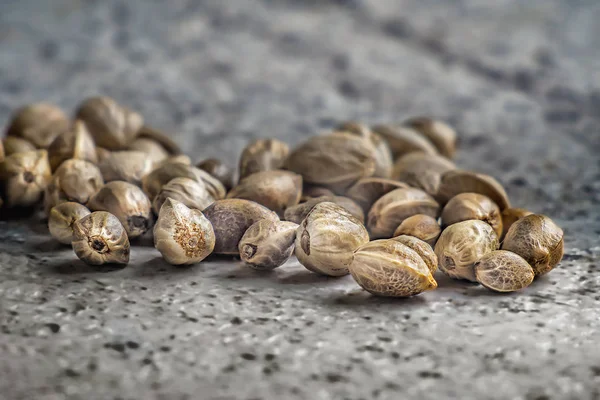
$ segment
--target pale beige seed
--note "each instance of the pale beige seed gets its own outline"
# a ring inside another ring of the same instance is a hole
[[[388,193],[375,202],[369,212],[367,220],[367,226],[373,239],[380,238],[391,238],[399,225],[408,217],[418,214],[422,214],[437,218],[439,211],[439,204],[430,196],[422,190],[414,188],[399,188]]]
[[[19,137],[13,136],[7,136],[0,143],[0,148],[4,147],[4,155],[6,156],[18,153],[26,152],[31,151],[35,151],[36,147],[32,143],[25,139]],[[3,159],[0,153],[0,161]]]
[[[433,249],[428,243],[413,236],[404,235],[400,235],[392,238],[392,239],[401,243],[409,247],[417,253],[422,259],[426,264],[431,273],[434,274],[437,269],[438,264],[438,260]]]
[[[564,247],[564,235],[562,229],[557,225],[547,216],[538,214],[533,214],[521,218],[512,224],[505,237],[502,245],[502,249],[514,252],[524,258],[532,267],[537,277],[547,273],[556,267],[563,257]]]
[[[413,152],[400,157],[395,163],[392,174],[392,178],[406,183],[411,186],[419,188],[435,198],[437,197],[441,182],[442,176],[446,173],[456,168],[454,164],[443,156],[418,152]]]
[[[170,155],[168,151],[158,142],[150,138],[138,137],[128,146],[128,151],[135,151],[139,152],[144,153],[153,166],[156,166],[167,159]]]
[[[282,218],[287,208],[298,205],[302,192],[302,176],[289,171],[275,170],[270,171],[263,171],[255,173],[244,178],[227,194],[227,198],[235,198],[251,200],[260,204],[275,212]]]
[[[400,157],[413,152],[419,152],[432,155],[437,155],[438,153],[437,149],[429,140],[416,130],[409,127],[398,124],[389,124],[385,125],[377,125],[372,128],[374,132],[375,132],[382,136],[388,143],[392,152],[394,161]]]
[[[143,117],[139,114],[127,108],[120,105],[114,100],[108,97],[94,97],[86,100],[81,104],[76,112],[76,118],[82,120],[85,124],[97,145],[110,150],[124,150],[134,140],[143,125]]]
[[[200,210],[190,209],[180,202],[169,198],[165,201],[160,210],[158,219],[154,228],[154,243],[156,248],[167,262],[174,265],[185,265],[198,263],[211,254],[215,246],[215,234],[212,225]]]
[[[16,153],[6,157],[0,164],[0,194],[4,201],[4,206],[9,208],[16,207],[29,207],[35,205],[40,199],[51,178],[51,173],[46,150],[38,150],[21,153]]]
[[[100,147],[97,146],[96,149],[97,159],[99,163],[100,163],[110,156],[112,153],[113,152],[104,148]]]
[[[499,238],[501,237],[503,230],[503,223],[499,207],[487,196],[476,193],[460,193],[451,199],[444,207],[441,216],[442,226],[445,227],[455,223],[471,219],[481,220],[491,225]]]
[[[158,215],[163,204],[168,198],[179,201],[189,208],[194,209],[203,210],[215,201],[203,182],[188,178],[174,178],[161,188],[161,190],[152,203],[152,207],[156,215]]]
[[[409,297],[437,287],[437,283],[423,260],[414,250],[400,242],[393,240],[376,240],[363,245],[354,252],[353,260],[349,267],[350,274],[362,288],[377,296],[400,297]]]
[[[82,204],[86,204],[93,195],[103,186],[104,182],[102,175],[97,166],[88,161],[76,159],[71,159],[63,162],[55,172],[53,178],[46,188],[44,198],[44,204],[47,216],[51,208],[63,202],[70,201],[76,202]]]
[[[75,121],[69,129],[57,136],[48,148],[49,159],[52,170],[54,171],[59,167],[61,163],[69,159],[80,159],[89,161],[95,164],[98,162],[97,158],[96,147],[93,139],[82,121]]]
[[[322,197],[313,198],[297,205],[286,209],[284,216],[284,220],[300,224],[312,209],[316,205],[323,202],[331,202],[337,204],[345,209],[362,223],[364,220],[364,214],[360,206],[350,198],[339,196],[320,196]]]
[[[267,219],[263,219],[253,224],[244,234],[238,246],[241,259],[247,263],[252,268],[258,270],[270,270],[278,267],[284,264],[294,252],[294,246],[298,224],[286,221],[272,221]]]
[[[449,158],[453,158],[456,151],[456,145],[457,135],[455,130],[445,122],[426,117],[416,117],[405,121],[404,124],[416,130],[423,135],[433,143],[441,155]]]
[[[281,169],[283,166],[290,152],[289,147],[286,143],[276,139],[257,139],[245,147],[240,157],[239,166],[239,178],[240,180],[252,174],[257,172]]]
[[[390,179],[369,177],[371,178],[362,178],[346,191],[346,196],[352,199],[362,207],[364,213],[367,214],[375,202],[384,195],[395,189],[410,187],[406,183]]]
[[[142,235],[152,227],[153,222],[153,218],[150,201],[144,193],[139,187],[127,182],[121,181],[114,181],[107,183],[96,192],[90,199],[87,204],[90,210],[95,211],[107,211],[117,217],[125,229],[130,239],[132,239]]]
[[[349,121],[338,126],[335,132],[345,132],[367,139],[371,143],[375,150],[375,169],[373,175],[374,177],[383,178],[390,178],[393,163],[392,154],[388,142],[377,133],[371,130],[367,125],[353,121]]]
[[[213,158],[209,158],[198,163],[196,167],[207,172],[221,182],[227,191],[228,191],[235,185],[235,181],[233,172],[228,165],[217,159]]]
[[[72,246],[74,251],[78,258],[87,263],[92,265],[113,264],[128,264],[130,255],[130,245],[127,233],[117,217],[107,212],[99,211],[90,214],[77,221],[73,225],[73,239]]]
[[[476,280],[474,269],[475,263],[481,259],[485,254],[498,249],[498,239],[496,234],[490,225],[480,220],[468,220],[451,225],[444,230],[436,243],[434,251],[438,259],[438,265],[440,270],[452,278],[457,279],[463,279],[475,282]]]
[[[114,151],[104,158],[98,165],[105,182],[118,181],[125,181],[140,187],[142,186],[142,179],[152,171],[154,165],[152,159],[145,153],[138,151]]]
[[[137,133],[137,139],[150,139],[159,144],[166,150],[168,154],[172,156],[177,155],[182,153],[181,149],[177,143],[170,137],[174,136],[171,134],[167,134],[155,128],[151,127],[145,124]]]
[[[437,198],[440,203],[445,205],[448,201],[458,194],[470,192],[485,195],[498,205],[501,211],[510,207],[510,202],[506,193],[502,185],[494,178],[488,175],[461,170],[453,170],[445,173],[442,177],[438,192]]]
[[[533,214],[531,211],[521,208],[508,208],[504,210],[503,209],[502,214],[503,230],[501,240],[503,240],[512,224],[523,217]]]
[[[393,236],[408,235],[419,239],[427,243],[432,247],[434,246],[441,232],[441,228],[436,218],[422,214],[416,214],[405,219],[394,232]]]
[[[216,241],[214,250],[214,254],[239,255],[238,245],[243,235],[250,226],[259,220],[266,219],[273,221],[279,221],[277,214],[257,203],[249,200],[241,199],[225,199],[215,201],[208,207],[203,212],[206,217],[212,224],[215,234]]]
[[[48,220],[48,226],[51,236],[61,243],[71,245],[73,238],[73,226],[75,222],[90,214],[90,212],[88,208],[78,203],[70,202],[64,202],[51,209]]]
[[[69,120],[65,113],[58,107],[54,105],[46,103],[36,103],[20,108],[14,113],[7,129],[7,136],[13,136],[25,139],[40,149],[46,149],[58,135],[66,131],[69,127]]]
[[[142,180],[142,188],[152,202],[163,186],[175,178],[186,178],[193,179],[204,184],[207,190],[214,199],[223,199],[226,193],[224,187],[221,182],[212,176],[207,172],[193,166],[175,162],[176,163],[167,163],[157,168],[147,175]]]
[[[157,165],[157,167],[170,163],[178,163],[187,165],[191,165],[192,163],[191,158],[188,156],[183,154],[179,154],[177,155],[169,156],[167,159]]]
[[[369,235],[362,223],[342,207],[330,202],[322,202],[313,207],[297,230],[295,246],[295,253],[300,263],[311,271],[330,276],[340,276],[348,274],[348,267],[352,262],[354,250],[369,241]]]
[[[477,281],[485,287],[491,290],[499,292],[513,292],[525,288],[531,284],[535,276],[533,269],[522,257],[512,252],[501,250],[496,250],[485,255],[476,263],[474,268]]]

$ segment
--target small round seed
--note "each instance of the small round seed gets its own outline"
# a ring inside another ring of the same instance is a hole
[[[209,158],[197,164],[196,167],[207,172],[221,182],[228,192],[234,185],[234,180],[233,171],[225,164],[219,160],[213,158]]]
[[[155,167],[170,157],[170,153],[158,142],[154,139],[142,137],[138,137],[129,145],[128,150],[133,151],[144,153],[153,166]]]
[[[100,171],[97,166],[88,161],[76,159],[71,159],[63,162],[55,172],[51,182],[46,189],[44,199],[45,210],[47,215],[53,207],[63,202],[70,201],[76,202],[82,204],[86,204],[92,196],[103,186],[104,182]]]
[[[51,172],[46,149],[20,153],[16,153],[6,157],[0,164],[0,195],[4,200],[4,206],[11,208],[14,207],[29,207],[35,205],[40,199],[51,178]]]
[[[474,268],[477,281],[485,287],[491,290],[499,292],[513,292],[525,288],[531,284],[535,276],[533,269],[522,257],[509,251],[497,250],[486,254],[476,263]]]
[[[130,245],[127,234],[117,217],[107,212],[99,211],[90,214],[77,221],[73,225],[73,249],[78,258],[87,263],[93,265],[112,264],[128,264],[130,255]]]
[[[152,203],[153,210],[157,216],[163,204],[169,198],[179,201],[189,208],[194,209],[203,210],[215,201],[206,188],[205,184],[201,181],[197,181],[189,178],[174,178],[161,188],[161,190]]]
[[[245,147],[240,157],[239,166],[239,178],[240,180],[252,174],[257,172],[281,169],[283,166],[289,154],[289,148],[287,144],[277,139],[258,139]]]
[[[247,263],[252,268],[258,270],[270,270],[278,267],[284,264],[290,257],[294,250],[294,246],[298,224],[286,221],[274,221],[263,219],[253,224],[244,234],[238,246],[241,259]]]
[[[392,236],[396,237],[402,235],[408,235],[419,239],[427,243],[432,247],[434,246],[441,232],[441,228],[437,221],[437,219],[428,215],[420,214],[416,214],[405,219],[394,232]]]
[[[98,166],[104,178],[105,182],[118,181],[124,181],[141,187],[143,177],[150,173],[153,169],[154,165],[151,158],[145,153],[137,151],[113,151],[99,163]]]
[[[484,195],[476,193],[460,193],[451,199],[443,209],[441,216],[442,226],[446,227],[457,222],[473,219],[481,220],[491,225],[499,238],[501,237],[503,229],[502,219],[499,208],[491,199]]]
[[[393,163],[392,158],[392,153],[387,141],[384,139],[377,133],[373,131],[367,126],[358,122],[350,121],[340,125],[334,132],[343,132],[352,134],[368,140],[374,148],[375,152],[375,169],[373,175],[374,177],[385,178],[390,178]]]
[[[7,136],[13,136],[25,139],[40,149],[46,149],[56,137],[67,130],[69,126],[69,120],[65,113],[58,107],[54,105],[45,103],[36,103],[24,107],[17,110],[14,114],[7,130]]]
[[[346,196],[352,199],[362,207],[364,213],[367,214],[375,202],[384,195],[395,189],[410,187],[406,183],[384,178],[362,178],[346,191]]]

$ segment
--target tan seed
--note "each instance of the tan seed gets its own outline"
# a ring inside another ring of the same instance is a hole
[[[512,224],[523,217],[533,214],[531,211],[525,209],[519,208],[507,208],[502,211],[503,232],[501,238],[503,240]]]
[[[341,196],[320,196],[322,197],[313,198],[297,205],[286,209],[284,216],[284,220],[300,224],[312,209],[316,205],[323,202],[331,202],[337,204],[345,209],[362,223],[364,220],[364,214],[360,206],[351,199]]]
[[[403,156],[396,161],[391,178],[404,182],[409,185],[423,190],[430,195],[436,198],[440,187],[442,176],[446,173],[456,168],[453,163],[442,156],[422,153],[410,153]]]
[[[161,188],[161,190],[152,203],[153,210],[157,216],[163,204],[169,198],[180,202],[192,209],[203,210],[215,201],[215,200],[208,191],[205,185],[202,181],[198,181],[188,178],[174,178]]]
[[[438,262],[437,256],[432,248],[428,243],[413,236],[403,235],[399,235],[391,239],[403,244],[407,246],[417,253],[422,259],[425,263],[432,274],[437,270]]]
[[[253,224],[244,234],[239,243],[239,251],[241,259],[247,263],[252,268],[258,270],[270,270],[278,267],[284,264],[294,252],[294,246],[298,224],[286,221],[275,221],[264,219]]]
[[[73,225],[73,249],[78,258],[87,263],[92,265],[113,264],[128,264],[130,255],[130,244],[125,230],[117,217],[107,212],[99,211],[90,214],[77,221]]]
[[[535,276],[533,269],[522,257],[512,252],[501,250],[496,250],[485,255],[476,263],[474,268],[477,281],[485,287],[491,290],[499,292],[513,292],[525,288],[531,284]]]
[[[346,196],[350,198],[360,205],[366,215],[367,214],[375,202],[384,195],[395,189],[410,187],[406,183],[389,179],[372,177],[370,178],[362,178],[346,191]]]
[[[40,199],[51,178],[51,172],[46,149],[20,153],[16,153],[6,157],[0,164],[0,195],[4,200],[4,206],[11,208],[14,207],[27,207],[35,205]]]
[[[282,168],[289,154],[289,146],[285,143],[276,139],[258,139],[245,147],[240,157],[239,166],[239,178],[240,180],[254,173],[264,171],[274,170]]]
[[[234,180],[233,171],[225,164],[221,161],[217,159],[213,158],[209,158],[197,164],[196,167],[207,172],[221,182],[228,192],[234,185]]]
[[[397,124],[391,124],[387,125],[378,125],[373,127],[372,130],[382,136],[388,143],[392,152],[394,160],[404,155],[414,152],[419,152],[432,155],[437,155],[438,152],[435,146],[425,137],[415,129]]]
[[[221,199],[225,197],[225,189],[221,182],[206,172],[193,166],[175,162],[176,163],[167,163],[156,169],[142,179],[142,188],[152,202],[163,186],[175,178],[186,178],[193,179],[199,182],[202,181],[210,195],[216,199]]]
[[[412,118],[404,122],[404,124],[416,130],[431,141],[442,155],[449,158],[453,158],[456,151],[456,145],[457,135],[455,130],[450,126],[444,122],[426,117],[419,117],[415,118]]]
[[[503,229],[502,217],[498,206],[487,196],[476,193],[460,193],[451,199],[443,209],[441,216],[442,224],[445,227],[455,223],[471,219],[481,220],[491,225],[499,238],[501,237]]]
[[[502,185],[494,178],[488,175],[461,170],[453,170],[445,173],[442,177],[437,197],[441,204],[446,204],[450,199],[459,194],[468,192],[481,194],[486,196],[499,206],[501,211],[510,207],[510,202],[506,193]]]
[[[385,178],[390,178],[393,163],[391,151],[387,141],[384,139],[377,133],[373,131],[367,126],[363,124],[355,122],[347,122],[340,125],[336,130],[336,132],[346,132],[363,138],[369,141],[375,149],[375,169],[373,175],[374,177]]]
[[[149,174],[153,169],[153,162],[146,154],[138,151],[114,151],[104,158],[98,165],[105,182],[120,181],[124,181],[141,187],[143,177]]]
[[[58,107],[54,105],[45,103],[36,103],[18,109],[13,115],[7,130],[7,136],[15,136],[27,140],[39,149],[46,149],[56,137],[67,130],[69,126],[69,120],[64,112]]]
[[[47,215],[53,207],[63,202],[70,201],[76,202],[82,204],[86,204],[92,196],[103,186],[104,182],[100,171],[97,166],[88,161],[76,159],[71,159],[63,162],[55,172],[53,178],[46,188],[44,199],[45,210]]]
[[[18,153],[26,152],[31,151],[35,151],[36,147],[32,143],[25,139],[19,137],[13,136],[6,136],[3,140],[0,144],[0,148],[4,147],[4,155],[6,156]],[[0,161],[2,160],[2,156],[0,153]]]
[[[95,164],[98,163],[95,144],[83,121],[75,121],[69,129],[57,136],[48,148],[49,159],[52,170],[54,171],[59,167],[61,163],[69,159],[80,159],[89,161]]]
[[[394,232],[392,236],[396,237],[402,235],[408,235],[419,239],[427,243],[432,247],[434,246],[441,232],[441,228],[437,221],[437,219],[428,215],[420,214],[416,214],[405,219]]]
[[[61,243],[71,245],[73,238],[73,226],[75,222],[90,214],[90,212],[88,208],[78,203],[70,202],[64,202],[51,209],[48,221],[48,225],[51,236]]]

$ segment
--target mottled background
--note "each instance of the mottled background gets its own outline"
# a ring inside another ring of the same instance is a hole
[[[273,136],[294,143],[349,118],[371,123],[401,120],[409,116],[425,114],[443,118],[455,125],[460,135],[459,165],[494,175],[504,184],[515,205],[551,215],[565,230],[566,255],[559,268],[521,293],[497,296],[480,287],[439,279],[440,289],[408,300],[379,300],[360,292],[350,278],[328,279],[308,273],[294,260],[271,274],[256,274],[234,261],[212,260],[188,269],[170,268],[148,244],[133,249],[131,265],[124,270],[109,272],[91,269],[51,241],[40,223],[0,222],[0,399],[396,399],[400,398],[521,399],[600,399],[600,156],[600,3],[596,0],[384,0],[230,1],[5,0],[0,3],[0,122],[5,123],[14,108],[32,101],[49,100],[71,110],[85,97],[104,93],[142,112],[150,123],[172,133],[194,159],[217,155],[232,164],[250,138]]]

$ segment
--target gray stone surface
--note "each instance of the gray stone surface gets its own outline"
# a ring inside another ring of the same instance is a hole
[[[71,110],[86,96],[105,93],[141,111],[153,125],[169,130],[194,158],[218,155],[233,164],[245,143],[254,137],[273,136],[295,143],[348,117],[374,123],[425,113],[449,119],[460,131],[459,165],[495,175],[506,186],[514,204],[548,214],[565,228],[567,253],[559,268],[519,294],[495,295],[478,286],[452,282],[439,276],[439,289],[411,299],[391,301],[373,298],[360,291],[350,278],[326,279],[307,272],[294,260],[271,274],[257,274],[236,261],[213,259],[188,269],[170,268],[146,241],[133,248],[131,265],[122,271],[105,271],[88,267],[50,240],[41,222],[0,222],[0,399],[396,399],[400,398],[521,399],[600,399],[600,74],[600,4],[595,0],[484,1],[474,0],[415,0],[199,1],[189,0],[149,1],[19,0],[0,3],[0,121],[7,121],[10,111],[25,103],[47,99]]]

